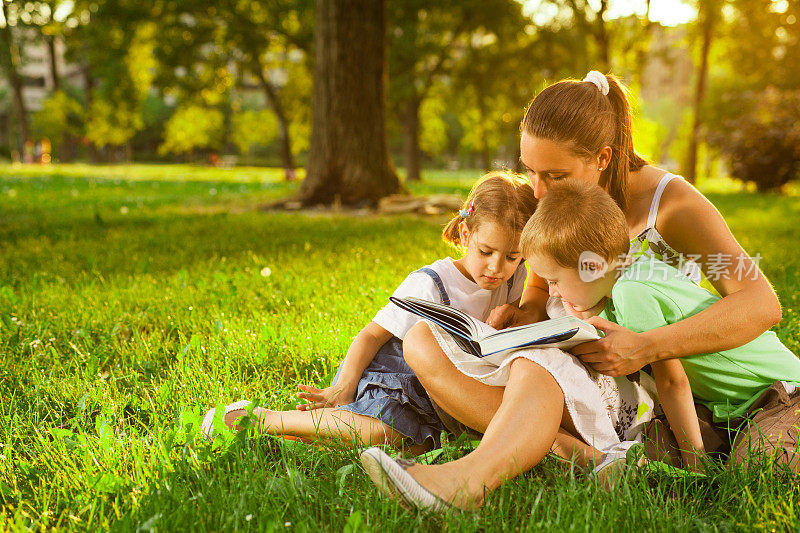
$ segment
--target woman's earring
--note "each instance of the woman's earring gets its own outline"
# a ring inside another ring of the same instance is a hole
[[[604,169],[603,167],[599,167],[598,171],[599,170],[601,173]]]

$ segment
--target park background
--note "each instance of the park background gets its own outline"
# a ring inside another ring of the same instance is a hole
[[[481,514],[438,518],[409,513],[380,497],[358,466],[354,451],[321,450],[265,438],[226,437],[208,446],[196,432],[205,409],[246,397],[273,407],[290,406],[296,383],[329,380],[351,340],[409,271],[451,253],[438,236],[448,213],[392,215],[373,209],[384,196],[400,192],[423,197],[464,194],[485,169],[517,166],[519,125],[526,103],[546,84],[595,69],[616,73],[631,89],[635,104],[636,149],[652,161],[693,181],[720,210],[748,254],[761,256],[761,267],[775,286],[785,311],[775,332],[796,353],[800,353],[800,259],[796,254],[800,156],[800,2],[755,0],[540,0],[346,2],[342,0],[110,1],[0,1],[0,424],[0,528],[191,530],[248,529],[519,529],[612,530],[630,524],[650,530],[794,530],[800,521],[800,489],[794,480],[766,466],[733,473],[713,465],[703,477],[677,477],[656,472],[636,474],[611,495],[598,490],[581,472],[550,460],[493,493]],[[319,71],[347,73],[336,84],[314,84]],[[446,442],[444,458],[464,453],[468,442]],[[331,160],[354,171],[333,176],[322,171]],[[356,35],[335,54],[328,38]],[[323,113],[356,100],[353,113]]]

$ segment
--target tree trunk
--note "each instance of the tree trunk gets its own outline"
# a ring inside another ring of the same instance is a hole
[[[421,181],[421,170],[420,168],[421,152],[419,144],[419,131],[420,127],[419,114],[421,102],[417,97],[410,97],[403,105],[403,112],[402,127],[403,137],[404,159],[406,170],[406,181]]]
[[[599,60],[604,73],[611,71],[610,48],[610,40],[607,27],[604,19],[604,15],[608,7],[608,0],[602,0],[600,8],[597,13],[595,22],[597,26],[595,36],[598,47]]]
[[[90,111],[93,102],[95,81],[91,71],[90,67],[87,63],[82,70],[86,102],[86,110]],[[90,142],[87,146],[87,157],[90,163],[97,163],[99,160],[98,150],[94,144]]]
[[[385,128],[386,13],[384,0],[316,0],[315,53],[312,133],[306,176],[299,195],[305,205],[316,204],[375,205],[380,198],[398,191],[402,188],[389,159]]]
[[[19,74],[20,60],[20,54],[19,49],[14,41],[11,27],[6,23],[0,30],[0,38],[6,51],[1,56],[6,59],[3,62],[13,92],[14,104],[18,120],[18,128],[19,132],[18,147],[20,157],[22,157],[24,150],[24,146],[29,136],[27,117],[27,112],[24,101],[22,81]],[[2,12],[4,20],[8,20],[6,6],[5,2],[0,1],[0,8]]]
[[[647,52],[650,47],[650,33],[653,23],[650,17],[651,5],[651,0],[647,0],[644,18],[644,25],[641,36],[638,37],[637,42],[633,44],[636,50],[633,77],[635,81],[635,85],[641,88],[644,75],[644,71],[647,59]]]
[[[286,182],[295,180],[295,165],[291,147],[289,124],[286,115],[280,102],[279,98],[271,84],[266,79],[263,73],[263,69],[259,61],[256,61],[254,66],[256,71],[255,73],[264,92],[266,100],[275,114],[278,122],[278,137],[280,149],[281,162],[284,169]]]
[[[48,56],[49,67],[53,85],[53,92],[60,90],[60,76],[58,71],[57,58],[55,47],[55,36],[51,35],[44,35]]]
[[[702,34],[701,56],[696,75],[693,103],[693,120],[684,172],[684,176],[688,182],[694,184],[696,179],[697,154],[699,142],[699,132],[702,125],[701,107],[706,88],[706,83],[709,53],[713,36],[713,22],[715,17],[711,7],[707,5],[706,13],[701,22]]]

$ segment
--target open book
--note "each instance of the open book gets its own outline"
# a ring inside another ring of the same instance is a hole
[[[558,318],[502,330],[497,330],[486,324],[453,307],[412,297],[400,298],[390,297],[390,301],[405,310],[435,323],[450,333],[462,349],[480,358],[496,354],[502,354],[525,348],[557,348],[566,350],[580,343],[601,338],[597,330],[591,324],[570,315]]]

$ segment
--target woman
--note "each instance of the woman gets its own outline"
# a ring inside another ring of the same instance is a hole
[[[719,212],[700,192],[683,180],[648,164],[633,149],[630,107],[626,92],[615,77],[592,71],[583,81],[565,80],[545,88],[530,104],[521,126],[521,158],[537,197],[545,195],[549,184],[559,179],[578,179],[602,185],[626,213],[633,253],[648,253],[677,266],[699,284],[701,271],[720,270],[718,263],[722,257],[730,261],[730,268],[710,281],[723,298],[704,311],[682,321],[644,333],[636,333],[596,317],[589,320],[606,334],[603,339],[579,345],[571,353],[599,372],[612,376],[627,375],[654,361],[730,349],[749,342],[781,320],[781,308],[773,289],[733,236]],[[527,359],[515,359],[505,388],[488,386],[462,374],[452,365],[427,324],[422,322],[409,331],[404,343],[405,357],[436,404],[461,423],[484,434],[477,449],[454,462],[438,465],[386,464],[373,460],[388,476],[392,486],[410,502],[422,507],[440,508],[447,504],[470,509],[481,505],[486,492],[538,463],[552,448],[558,451],[557,435],[579,436],[565,406],[565,397],[555,378],[543,367]],[[495,328],[546,319],[548,288],[545,282],[531,273],[520,307],[497,307],[488,320]],[[800,408],[800,395],[795,391],[790,399],[784,390],[776,410],[765,409],[785,422],[791,404]],[[796,445],[796,434],[782,436],[784,449]],[[774,446],[780,432],[766,444]],[[763,423],[775,428],[775,419]]]

